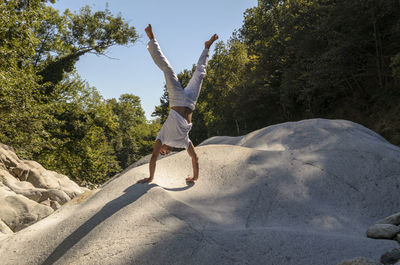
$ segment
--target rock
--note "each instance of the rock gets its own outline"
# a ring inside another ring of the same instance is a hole
[[[380,220],[375,223],[379,224],[385,224],[400,225],[400,212],[395,214],[394,214],[390,216]]]
[[[89,190],[89,189],[82,187],[81,187],[77,184],[71,180],[66,176],[53,171],[50,171],[53,173],[53,177],[57,180],[60,186],[60,188],[59,189],[63,191],[71,198],[73,198],[81,194],[85,191]]]
[[[400,243],[400,234],[397,234],[395,238],[396,241]]]
[[[12,234],[13,232],[1,219],[0,221],[0,232],[4,234]]]
[[[42,196],[42,192],[46,191],[44,190],[46,189],[39,189],[34,187],[31,183],[24,181],[20,181],[12,176],[8,171],[0,169],[0,175],[2,178],[1,180],[4,185],[8,187],[13,191],[18,194],[24,195],[26,197],[37,202],[39,201]]]
[[[15,153],[15,151],[10,147],[1,143],[0,144],[0,151],[1,149],[0,155],[0,159],[4,165],[8,168],[15,167],[18,163],[19,159]]]
[[[54,210],[50,207],[43,205],[37,203],[19,194],[7,196],[1,200],[0,209],[0,217],[5,224],[13,231],[15,232],[20,230],[51,214]]]
[[[23,168],[20,166],[15,166],[17,167],[12,167],[10,171],[12,174],[14,176],[20,180],[22,181],[26,181],[29,170],[28,168]]]
[[[400,231],[400,227],[394,225],[388,224],[376,224],[369,227],[366,233],[368,238],[385,239],[393,239]]]
[[[195,185],[186,185],[184,179],[192,174],[192,163],[186,151],[158,160],[155,181],[148,185],[135,184],[138,180],[148,176],[148,165],[132,168],[104,186],[82,205],[63,206],[54,218],[0,241],[0,256],[5,258],[2,265],[63,264],[216,264],[222,265],[239,264],[269,264],[326,265],[337,264],[346,258],[363,256],[367,259],[373,259],[396,247],[397,243],[390,240],[373,240],[366,238],[364,228],[366,222],[372,224],[389,213],[399,212],[400,206],[399,196],[400,174],[400,148],[392,145],[368,129],[349,122],[317,119],[276,125],[251,133],[240,140],[240,146],[222,144],[204,145],[196,148],[201,164],[201,176]],[[35,243],[41,246],[32,247]]]
[[[59,209],[60,208],[61,208],[60,202],[59,204],[57,201],[49,200],[51,199],[47,199],[39,203],[45,205],[52,208],[55,211]]]
[[[60,204],[64,204],[71,199],[64,191],[55,189],[51,189],[43,192],[42,199],[41,197],[40,201],[43,201],[48,199],[59,202]]]
[[[398,248],[396,248],[382,255],[380,260],[384,265],[389,264],[393,264],[397,263],[400,259],[400,249]]]
[[[51,207],[51,200],[50,199],[46,199],[46,200],[41,201],[40,204],[50,207]]]
[[[375,261],[369,260],[359,257],[358,257],[351,260],[347,260],[343,261],[337,265],[379,265],[381,264]]]
[[[16,232],[42,219],[61,207],[60,206],[88,189],[80,187],[66,176],[53,171],[47,170],[37,162],[29,160],[20,160],[12,148],[6,145],[0,143],[0,233],[6,235],[13,231]]]
[[[57,201],[50,201],[50,202],[51,209],[52,207],[55,212],[57,210],[62,207],[61,206]]]
[[[135,162],[127,168],[125,169],[121,172],[117,174],[102,184],[102,186],[106,185],[110,182],[113,181],[124,173],[132,169],[133,168],[141,166],[149,163],[152,155],[150,154],[141,158],[137,161]],[[164,155],[160,155],[157,157],[157,161],[176,154],[178,153],[177,151],[173,151],[168,154]],[[93,185],[88,185],[93,187],[93,189],[97,189],[98,188],[97,186],[92,184]]]
[[[56,189],[60,188],[59,183],[47,172],[42,172],[38,169],[31,169],[28,174],[28,176],[27,180],[31,183],[36,187],[48,189]]]

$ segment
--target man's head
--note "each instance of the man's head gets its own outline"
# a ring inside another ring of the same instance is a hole
[[[161,155],[165,155],[170,153],[172,149],[172,147],[164,144],[161,146],[160,153]]]

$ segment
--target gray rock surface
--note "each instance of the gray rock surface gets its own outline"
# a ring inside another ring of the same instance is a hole
[[[389,224],[374,224],[368,228],[366,233],[368,237],[372,238],[381,239],[393,239],[399,232],[400,234],[400,227],[395,225]]]
[[[3,234],[8,234],[19,231],[51,214],[63,204],[82,193],[87,189],[80,187],[66,176],[57,173],[53,171],[49,171],[44,168],[37,162],[24,160],[19,159],[12,148],[6,145],[0,143],[0,232]]]
[[[368,260],[360,257],[349,260],[343,261],[337,265],[381,265],[381,264],[377,262],[372,260]]]
[[[400,212],[397,213],[392,215],[391,215],[376,222],[378,224],[385,224],[400,225]]]
[[[196,148],[200,161],[200,176],[195,185],[187,185],[184,179],[192,174],[191,161],[186,151],[158,160],[154,183],[149,185],[136,184],[137,180],[148,176],[148,164],[129,169],[102,187],[97,193],[80,203],[73,199],[52,215],[14,234],[0,238],[0,257],[7,257],[3,265],[20,264],[152,264],[218,264],[225,265],[238,264],[331,265],[359,256],[375,260],[383,253],[398,246],[395,241],[370,239],[365,236],[366,229],[374,222],[399,211],[400,203],[398,199],[400,180],[400,148],[392,145],[375,133],[360,125],[346,121],[316,119],[270,126],[238,138],[215,138]],[[32,242],[40,242],[40,247],[32,248]],[[228,142],[236,145],[218,144]]]
[[[400,249],[396,248],[397,249],[394,249],[385,253],[382,255],[380,260],[382,264],[386,265],[389,264],[393,264],[397,263],[400,259]]]

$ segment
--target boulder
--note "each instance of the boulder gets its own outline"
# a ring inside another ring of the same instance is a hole
[[[60,207],[61,209],[61,205],[56,201],[50,201],[50,207],[55,211],[59,209]]]
[[[60,203],[60,204],[64,204],[71,199],[64,191],[55,189],[48,189],[50,190],[45,190],[42,194],[42,196],[40,200],[41,201],[49,199],[52,201],[56,201]]]
[[[26,227],[51,214],[54,210],[50,207],[43,205],[37,203],[29,199],[22,195],[16,194],[7,196],[1,199],[0,208],[0,218],[11,230],[15,232],[20,230]]]
[[[394,264],[400,261],[400,249],[398,248],[396,248],[382,255],[380,260],[382,264],[386,265],[389,264]]]
[[[0,256],[6,257],[1,265],[62,264],[137,264],[146,265],[215,264],[222,265],[241,264],[336,265],[344,259],[363,256],[367,261],[360,259],[353,262],[370,263],[386,251],[397,247],[398,243],[391,240],[372,240],[364,235],[369,225],[386,216],[399,211],[400,159],[400,148],[392,145],[378,135],[364,127],[347,121],[315,119],[272,126],[256,131],[237,139],[237,144],[229,137],[229,142],[235,145],[219,144],[217,139],[211,144],[195,147],[200,159],[200,179],[193,185],[188,185],[184,179],[193,173],[191,160],[186,151],[169,156],[158,161],[154,182],[150,184],[137,184],[138,180],[148,176],[148,165],[131,168],[101,187],[99,191],[80,204],[78,199],[61,208],[50,218],[37,223],[0,242]],[[40,242],[40,247],[31,247],[34,242]]]
[[[18,194],[20,194],[28,198],[37,202],[39,201],[42,196],[42,193],[47,190],[44,189],[36,188],[29,182],[25,181],[20,181],[12,176],[8,171],[4,170],[0,170],[0,174],[2,183],[13,191]]]
[[[367,233],[366,231],[367,237],[379,239],[393,239],[399,232],[400,234],[400,227],[390,224],[374,224],[368,228]]]
[[[4,234],[12,234],[13,232],[0,218],[0,232]]]
[[[392,215],[391,215],[376,222],[378,224],[385,224],[400,225],[400,212],[397,213]]]
[[[42,219],[61,207],[64,204],[73,198],[87,190],[86,188],[82,188],[66,176],[53,171],[47,170],[36,161],[19,159],[12,148],[6,145],[0,143],[0,232],[3,236],[8,234],[13,231],[16,232]]]

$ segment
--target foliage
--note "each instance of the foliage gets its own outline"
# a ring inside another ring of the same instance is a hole
[[[119,102],[114,99],[108,101],[117,120],[119,125],[117,135],[113,138],[112,142],[117,155],[117,158],[122,168],[125,168],[143,156],[151,153],[153,143],[156,134],[160,128],[158,122],[148,122],[145,117],[144,112],[141,106],[139,97],[129,94],[120,95]]]
[[[147,123],[138,98],[132,95],[122,95],[119,103],[115,100],[105,101],[96,90],[81,80],[75,72],[75,64],[82,55],[89,53],[104,55],[107,49],[114,45],[125,45],[136,42],[138,36],[134,27],[130,27],[120,16],[113,16],[109,10],[92,12],[89,7],[83,7],[79,13],[72,13],[68,10],[61,14],[42,0],[0,1],[0,141],[15,148],[19,156],[25,159],[35,159],[46,167],[68,175],[79,182],[101,183],[150,149],[152,144],[149,140],[154,138],[159,123]]]
[[[398,88],[400,68],[400,2],[393,0],[358,0],[352,1],[338,0],[260,0],[256,6],[245,11],[243,28],[233,34],[231,39],[227,44],[219,43],[209,64],[208,70],[194,116],[194,126],[191,137],[196,144],[213,135],[240,135],[256,129],[276,123],[318,117],[348,119],[362,124],[373,129],[382,134],[394,143],[400,144],[399,108],[400,92]]]

